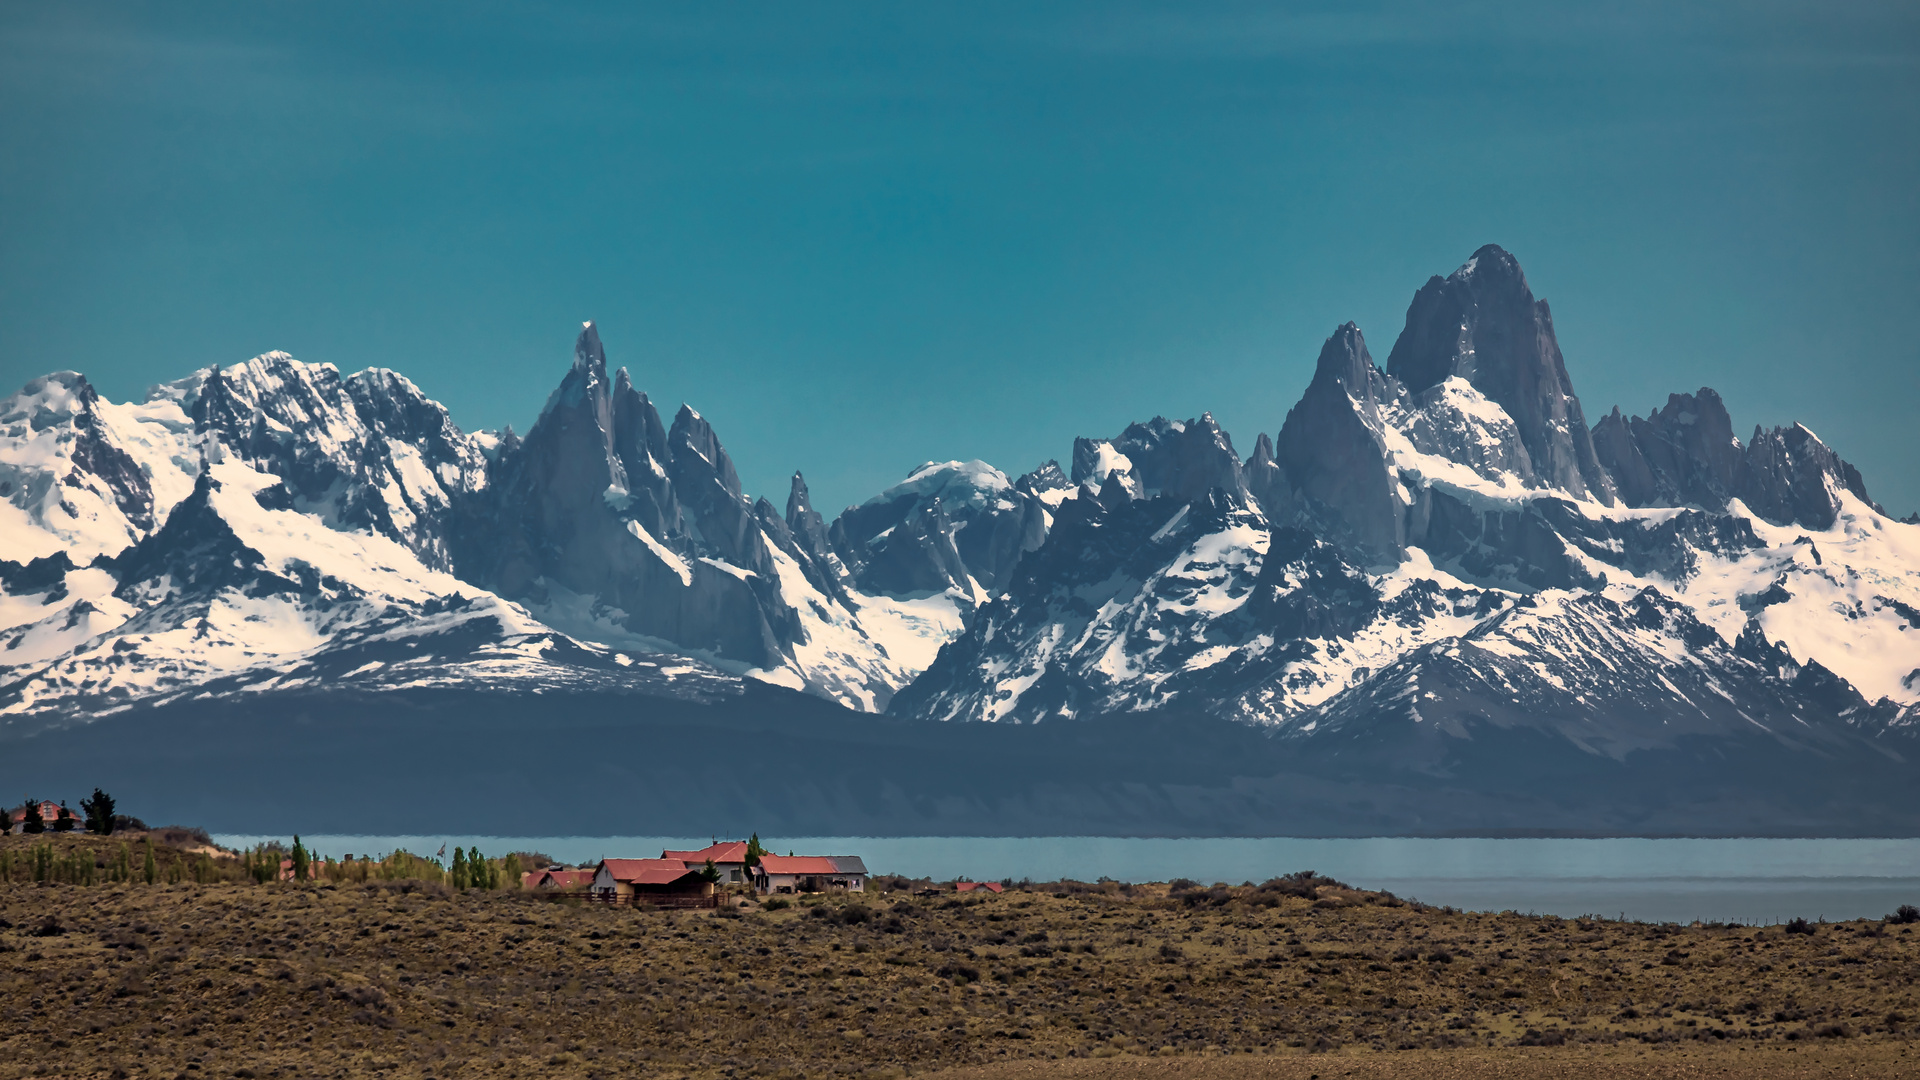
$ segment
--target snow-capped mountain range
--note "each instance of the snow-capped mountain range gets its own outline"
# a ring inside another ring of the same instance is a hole
[[[154,702],[331,689],[473,686],[564,695],[570,688],[697,701],[737,695],[748,678],[909,720],[1033,722],[1147,712],[1228,717],[1293,739],[1391,738],[1414,754],[1487,726],[1541,732],[1607,758],[1699,737],[1762,737],[1794,745],[1910,737],[1920,721],[1920,521],[1895,521],[1871,501],[1861,475],[1804,426],[1755,432],[1744,444],[1714,390],[1675,395],[1648,416],[1586,418],[1555,340],[1551,316],[1509,254],[1491,245],[1419,290],[1383,370],[1352,323],[1335,330],[1298,405],[1243,458],[1213,418],[1135,423],[1115,438],[1075,439],[1066,471],[1053,461],[1016,478],[979,461],[922,464],[897,485],[827,521],[796,472],[784,508],[747,496],[714,428],[685,405],[667,423],[624,368],[611,372],[594,326],[581,330],[572,363],[527,435],[461,432],[442,407],[397,372],[352,373],[274,353],[156,386],[142,402],[113,404],[72,371],[40,377],[0,404],[0,717],[15,730],[46,728]]]

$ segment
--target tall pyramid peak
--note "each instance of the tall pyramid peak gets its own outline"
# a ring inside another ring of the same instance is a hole
[[[1447,278],[1433,277],[1419,289],[1408,309],[1405,325],[1389,355],[1386,372],[1415,395],[1457,376],[1506,411],[1515,423],[1538,476],[1551,487],[1612,504],[1613,484],[1596,457],[1591,436],[1558,346],[1548,305],[1534,297],[1517,260],[1501,247],[1485,244]]]

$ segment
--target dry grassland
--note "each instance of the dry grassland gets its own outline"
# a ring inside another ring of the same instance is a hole
[[[411,883],[0,885],[1,1076],[480,1077],[907,1075],[954,1069],[953,1077],[1296,1078],[1914,1076],[1920,931],[1875,921],[1814,926],[1806,935],[1736,927],[1668,927],[1419,909],[1378,896],[1323,890],[1318,900],[1242,888],[1169,894],[1167,887],[929,897],[882,896],[713,913],[653,913]]]

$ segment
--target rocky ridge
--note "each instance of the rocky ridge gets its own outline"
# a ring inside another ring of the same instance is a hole
[[[1698,736],[1829,740],[1912,731],[1920,705],[1920,535],[1873,505],[1858,472],[1803,426],[1759,432],[1742,447],[1717,393],[1705,388],[1638,419],[1614,411],[1588,431],[1543,301],[1535,300],[1512,256],[1491,246],[1417,294],[1385,371],[1374,362],[1358,326],[1344,324],[1325,342],[1310,384],[1271,442],[1262,434],[1244,463],[1224,438],[1185,440],[1213,446],[1204,469],[1178,469],[1170,437],[1204,422],[1135,424],[1118,438],[1075,443],[1076,497],[1009,586],[893,705],[895,713],[928,719],[1032,722],[1128,712],[1188,712],[1235,717],[1298,738],[1390,736],[1413,748],[1427,731],[1464,739],[1484,726],[1541,731],[1614,758]],[[1169,475],[1205,477],[1184,487]]]
[[[734,694],[748,676],[902,718],[1028,722],[1148,711],[1230,717],[1295,738],[1392,738],[1411,752],[1484,729],[1533,730],[1611,758],[1689,738],[1763,737],[1811,744],[1913,731],[1920,699],[1920,528],[1886,517],[1855,470],[1803,426],[1759,432],[1743,446],[1718,395],[1705,387],[1638,418],[1613,410],[1589,429],[1543,302],[1509,254],[1492,245],[1418,291],[1383,370],[1351,322],[1328,337],[1302,399],[1244,461],[1212,417],[1133,423],[1115,437],[1075,439],[1067,470],[1052,461],[1016,479],[982,462],[931,462],[829,522],[795,472],[783,510],[746,494],[717,432],[690,406],[664,418],[586,324],[561,382],[527,435],[466,433],[403,376],[376,369],[348,376],[277,353],[159,386],[140,404],[107,403],[76,373],[44,376],[0,406],[0,524],[11,542],[0,571],[0,707],[17,718],[81,716],[191,692],[251,693],[334,684],[416,686],[474,680],[560,692],[571,685],[657,696]]]

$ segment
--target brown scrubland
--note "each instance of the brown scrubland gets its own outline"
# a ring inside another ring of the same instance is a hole
[[[1240,887],[1051,883],[988,893],[918,895],[883,877],[874,892],[767,903],[733,896],[719,912],[657,912],[373,874],[316,882],[258,882],[236,861],[157,844],[151,885],[140,841],[128,848],[133,873],[119,874],[119,837],[0,837],[0,1076],[253,1077],[617,1077],[872,1076],[1225,1078],[1902,1076],[1920,1074],[1919,924],[1887,920],[1771,927],[1661,925],[1448,911],[1303,876]],[[71,877],[33,873],[63,859]]]

